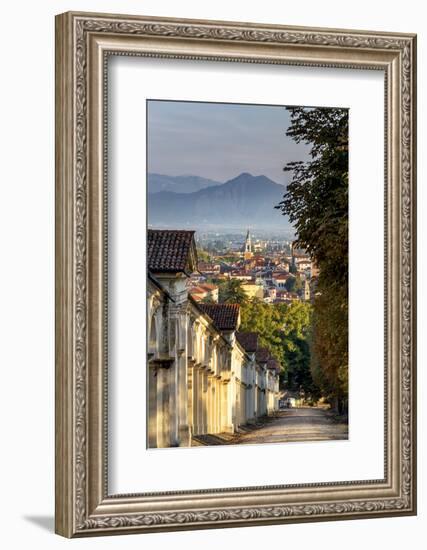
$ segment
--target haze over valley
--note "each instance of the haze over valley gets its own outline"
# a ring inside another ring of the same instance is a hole
[[[189,228],[199,230],[218,230],[222,232],[234,229],[241,229],[249,226],[253,229],[279,231],[288,234],[292,229],[287,218],[282,215],[280,211],[274,208],[282,199],[287,188],[264,175],[254,175],[244,172],[222,183],[199,176],[170,176],[148,173],[148,223],[150,227]]]

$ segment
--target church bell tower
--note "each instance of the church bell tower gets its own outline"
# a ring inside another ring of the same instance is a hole
[[[253,255],[252,250],[252,246],[250,232],[248,228],[245,241],[244,254],[244,259],[247,260],[251,259]]]

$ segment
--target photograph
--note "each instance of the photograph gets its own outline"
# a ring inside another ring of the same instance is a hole
[[[348,204],[349,108],[273,105],[147,99],[146,103],[147,123],[147,226],[146,245],[147,279],[147,448],[160,448],[348,440],[350,393],[348,371]]]

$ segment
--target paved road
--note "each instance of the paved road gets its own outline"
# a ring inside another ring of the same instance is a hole
[[[277,417],[269,420],[263,426],[253,429],[248,429],[237,435],[233,443],[243,444],[248,443],[265,443],[299,441],[339,440],[348,439],[348,425],[342,422],[336,421],[331,413],[320,408],[305,407],[284,410],[279,412]]]

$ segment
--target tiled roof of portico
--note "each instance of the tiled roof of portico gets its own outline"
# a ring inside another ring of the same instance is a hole
[[[194,239],[194,231],[180,230],[159,230],[149,229],[147,235],[147,259],[148,269],[153,272],[184,272],[189,269],[194,271],[196,264],[196,255]]]
[[[243,348],[248,352],[256,352],[258,345],[258,334],[255,332],[237,332],[236,335],[238,341]]]
[[[235,330],[238,328],[239,314],[240,308],[239,304],[231,304],[203,303],[199,304],[199,308],[212,319],[216,327],[220,330]]]

